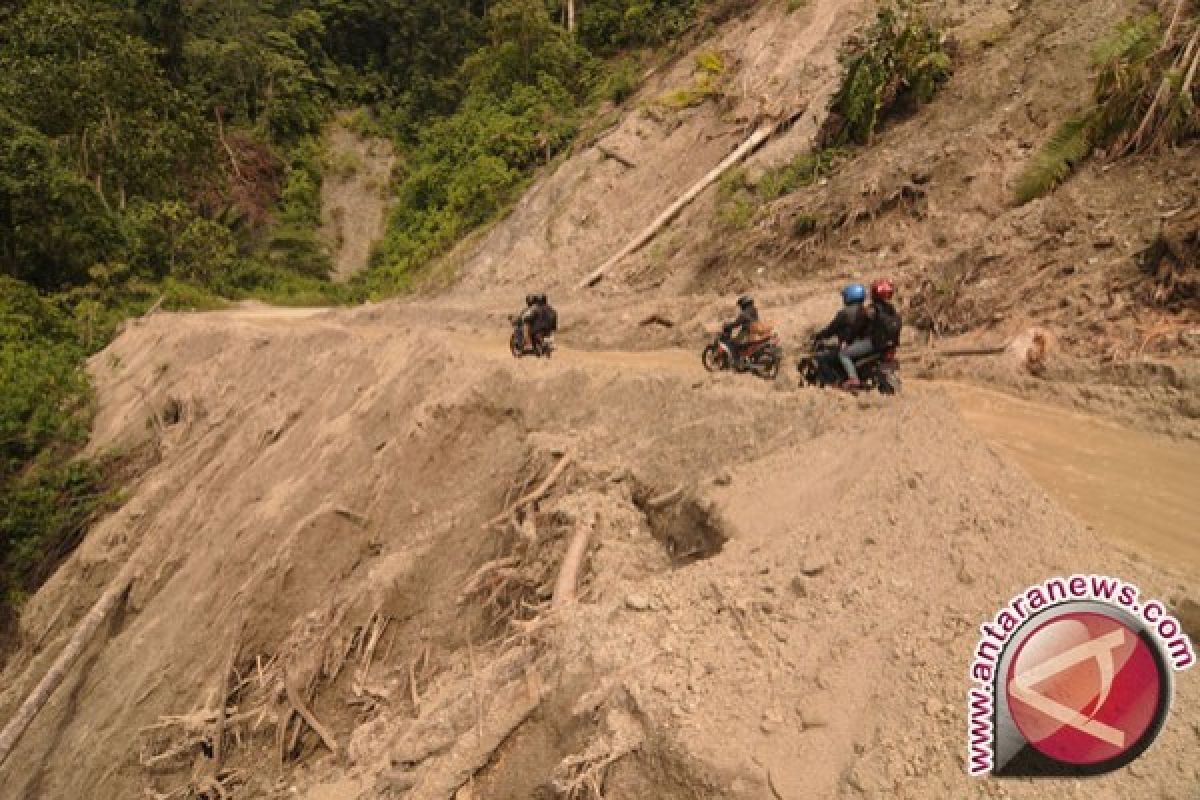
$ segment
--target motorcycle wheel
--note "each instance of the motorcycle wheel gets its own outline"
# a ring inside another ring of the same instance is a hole
[[[882,372],[878,378],[878,388],[881,394],[888,395],[898,395],[902,387],[902,381],[898,374]]]
[[[510,350],[514,358],[520,358],[522,354],[518,341],[518,335],[516,331],[514,331],[510,338]]]
[[[775,380],[778,375],[782,356],[780,353],[770,352],[767,356],[761,372],[762,377],[768,380]]]
[[[709,344],[702,353],[702,361],[703,365],[707,371],[712,372],[719,371],[725,368],[724,360],[715,345]]]

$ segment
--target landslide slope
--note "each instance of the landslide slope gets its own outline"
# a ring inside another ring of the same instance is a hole
[[[330,313],[259,310],[201,315],[157,315],[133,326],[92,364],[101,401],[94,448],[151,442],[161,457],[27,608],[22,623],[27,644],[6,669],[0,709],[6,716],[42,672],[107,579],[136,552],[145,565],[117,616],[81,660],[0,773],[5,798],[131,797],[201,785],[218,696],[228,701],[222,777],[235,798],[550,798],[592,767],[611,798],[991,797],[1000,787],[966,779],[963,767],[965,677],[980,623],[1017,590],[1053,574],[1094,571],[1121,575],[1160,596],[1180,591],[1182,580],[1112,552],[965,429],[949,399],[932,389],[890,401],[797,391],[702,372],[690,352],[562,352],[553,362],[513,362],[483,316],[427,334],[428,309],[394,306]],[[1005,784],[1008,797],[1187,798],[1197,782],[1192,721],[1200,709],[1195,681],[1181,681],[1173,721],[1138,770],[1079,784]],[[568,546],[586,530],[578,603],[555,611],[548,603]],[[566,455],[571,459],[539,502],[498,525],[484,525],[547,475]],[[302,706],[329,738],[326,744],[291,711]]]

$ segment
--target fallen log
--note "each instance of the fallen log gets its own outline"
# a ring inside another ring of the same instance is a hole
[[[586,552],[591,531],[594,521],[589,520],[578,525],[567,549],[552,595],[552,608],[556,609],[569,605],[575,601],[579,574],[584,556]]]
[[[702,192],[728,170],[746,157],[760,146],[784,125],[799,115],[792,115],[785,120],[761,125],[737,148],[719,164],[692,186],[663,212],[646,228],[620,250],[587,276],[577,285],[578,289],[588,288],[601,280],[609,270],[626,257],[637,251],[647,243]]]
[[[140,571],[140,561],[135,555],[118,574],[77,626],[70,639],[52,666],[0,733],[0,767],[4,764],[25,731],[62,682],[73,665],[89,643],[101,624],[120,603]]]

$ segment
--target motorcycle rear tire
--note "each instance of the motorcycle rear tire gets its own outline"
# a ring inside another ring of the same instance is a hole
[[[514,358],[520,358],[522,355],[522,349],[518,340],[518,332],[514,330],[514,331],[510,338],[510,350]]]
[[[770,380],[775,380],[778,376],[780,365],[782,358],[780,354],[771,353],[767,357],[759,374],[765,379]]]
[[[702,363],[706,370],[710,372],[715,372],[726,368],[723,358],[715,345],[709,344],[702,353]]]

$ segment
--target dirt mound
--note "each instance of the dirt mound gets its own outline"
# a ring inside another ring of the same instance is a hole
[[[136,579],[123,609],[26,735],[1,777],[15,798],[126,797],[195,786],[210,758],[218,710],[224,708],[220,779],[234,797],[556,798],[585,796],[593,780],[611,798],[909,796],[964,796],[987,788],[967,781],[961,762],[965,676],[977,625],[1020,586],[1066,570],[1120,574],[1161,595],[1180,588],[1152,567],[1114,555],[964,429],[947,397],[920,393],[895,401],[782,391],[763,382],[708,375],[669,354],[580,354],[549,362],[514,362],[495,341],[464,331],[440,336],[406,330],[403,313],[381,308],[292,319],[252,312],[152,318],[131,328],[93,364],[102,403],[94,447],[151,439],[162,457],[25,610],[23,647],[4,675],[6,714],[30,687],[103,584],[135,550],[150,566]],[[1146,760],[1144,777],[1122,774],[1088,784],[1093,797],[1184,796],[1197,777],[1173,768],[1195,742],[1186,726],[1172,723]],[[1073,789],[1013,784],[1010,797],[1073,797]],[[1184,681],[1173,720],[1194,718],[1200,698]],[[582,558],[563,589],[571,551]]]

